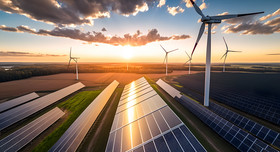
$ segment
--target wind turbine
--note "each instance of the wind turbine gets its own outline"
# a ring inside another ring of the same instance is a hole
[[[163,63],[166,62],[166,75],[167,77],[168,65],[168,54],[177,50],[179,49],[175,49],[170,51],[166,51],[162,46],[163,45],[160,45],[161,47],[165,52],[166,53]]]
[[[225,41],[226,48],[226,52],[221,58],[221,59],[224,58],[223,72],[225,72],[225,64],[228,52],[243,52],[241,51],[236,51],[228,50],[228,46],[225,39],[224,38],[223,36],[224,43]]]
[[[74,60],[76,64],[76,80],[78,80],[78,63],[77,63],[79,58],[77,57],[73,57],[71,56],[72,46],[70,49],[70,56],[68,57],[70,57],[68,65],[68,70],[70,65],[71,60]]]
[[[204,106],[209,106],[209,93],[210,81],[211,55],[211,28],[212,24],[219,23],[221,23],[222,20],[227,19],[245,16],[249,15],[253,15],[263,13],[265,12],[261,12],[242,14],[233,14],[227,15],[209,16],[205,16],[202,12],[200,8],[195,4],[193,0],[190,0],[196,12],[202,17],[201,20],[202,24],[195,44],[191,55],[191,58],[199,41],[201,37],[204,32],[205,28],[205,24],[208,24],[208,35],[207,42],[206,61],[205,82],[204,102]]]
[[[192,58],[193,57],[189,56],[189,55],[185,50],[185,52],[187,55],[189,59],[185,62],[185,64],[189,63],[189,73],[190,75],[190,71]]]

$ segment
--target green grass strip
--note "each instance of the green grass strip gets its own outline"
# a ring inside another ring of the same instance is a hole
[[[58,104],[58,107],[63,110],[65,111],[65,110],[69,112],[69,115],[65,121],[50,134],[46,137],[43,140],[40,144],[33,149],[33,152],[47,152],[59,139],[63,134],[77,118],[86,108],[97,96],[100,92],[101,94],[101,90],[97,90],[93,91],[85,91],[77,93],[76,95],[65,101]]]

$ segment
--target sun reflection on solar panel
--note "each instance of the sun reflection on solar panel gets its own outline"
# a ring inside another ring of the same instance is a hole
[[[126,106],[126,107],[130,109],[127,110],[128,123],[130,123],[129,126],[130,142],[132,148],[133,146],[133,133],[132,135],[133,130],[131,122],[134,120],[135,114],[136,111],[134,106],[133,105],[135,104],[135,100],[128,102]],[[133,97],[132,93],[133,94],[136,92],[134,91],[133,91],[128,94],[132,96],[129,96],[128,99],[129,100],[131,99],[134,98],[135,94]],[[130,89],[131,90],[135,88],[135,84],[136,83],[132,82]],[[134,107],[131,107],[132,106]],[[132,108],[129,108],[130,107]]]

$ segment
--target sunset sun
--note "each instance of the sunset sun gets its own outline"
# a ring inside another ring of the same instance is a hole
[[[133,47],[129,46],[124,46],[122,52],[122,57],[126,59],[131,59],[133,55]]]

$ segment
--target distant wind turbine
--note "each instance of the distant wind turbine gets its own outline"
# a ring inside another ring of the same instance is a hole
[[[168,65],[168,54],[177,50],[179,49],[175,49],[170,51],[166,51],[162,46],[163,45],[160,45],[161,47],[165,52],[166,53],[163,63],[165,62],[166,64],[166,75],[167,77]]]
[[[68,65],[68,70],[70,65],[71,60],[74,60],[76,64],[76,80],[78,80],[78,59],[80,58],[76,57],[72,57],[71,55],[72,47],[70,49],[70,56],[68,57],[70,57]]]
[[[221,59],[224,58],[223,72],[225,72],[225,64],[228,53],[229,52],[243,52],[241,51],[236,51],[228,50],[228,46],[225,39],[224,40],[224,36],[223,39],[226,46],[226,50],[225,54],[221,57]]]
[[[189,73],[190,75],[190,71],[192,58],[193,57],[189,56],[189,55],[186,50],[185,52],[187,55],[189,59],[185,62],[185,64],[189,63]]]
[[[211,55],[211,28],[212,24],[217,23],[221,23],[222,20],[227,19],[245,16],[249,15],[253,15],[263,13],[265,12],[260,12],[244,14],[235,14],[227,15],[209,16],[205,16],[202,12],[200,8],[195,4],[193,0],[190,0],[196,12],[202,17],[201,20],[202,24],[195,44],[191,55],[191,58],[199,41],[201,37],[204,32],[205,28],[205,24],[208,24],[208,36],[207,43],[206,62],[205,81],[204,103],[204,106],[209,106],[209,93],[210,81]]]

